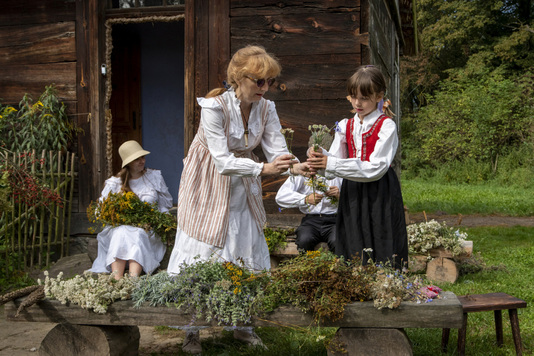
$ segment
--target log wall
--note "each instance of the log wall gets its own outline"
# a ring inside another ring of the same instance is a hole
[[[57,87],[60,100],[64,101],[69,107],[70,111],[75,112],[76,91],[75,87],[76,83],[75,8],[75,1],[53,0],[36,2],[31,2],[16,0],[4,0],[2,4],[2,10],[0,14],[0,46],[2,55],[0,57],[0,97],[3,104],[17,105],[26,92],[36,100],[44,90],[45,86],[55,83]]]

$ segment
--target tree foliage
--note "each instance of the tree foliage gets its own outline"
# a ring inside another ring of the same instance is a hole
[[[403,121],[401,130],[403,139],[403,164],[405,169],[414,170],[429,168],[434,169],[442,165],[460,161],[478,162],[493,167],[497,171],[497,158],[522,152],[531,157],[534,152],[534,45],[533,4],[531,0],[500,1],[494,0],[415,0],[417,4],[417,19],[421,32],[421,51],[417,57],[403,58],[401,80]],[[518,162],[518,167],[525,164],[533,171],[534,163],[531,159]]]

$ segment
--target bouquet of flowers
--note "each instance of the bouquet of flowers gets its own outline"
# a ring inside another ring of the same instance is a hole
[[[135,286],[135,280],[127,274],[119,280],[115,280],[113,274],[99,274],[95,276],[92,272],[87,271],[70,279],[63,279],[63,272],[58,273],[57,278],[50,278],[48,271],[44,271],[45,278],[44,285],[44,291],[46,298],[59,300],[63,305],[69,303],[78,305],[84,309],[91,309],[98,314],[106,314],[108,306],[116,300],[125,300],[130,299],[130,295]]]
[[[333,139],[330,133],[333,128],[329,128],[325,125],[320,125],[314,124],[307,127],[311,131],[310,144],[315,149],[313,150],[318,151],[320,146],[324,148],[328,149],[331,144]]]
[[[455,256],[461,254],[463,251],[462,243],[467,239],[467,234],[446,226],[445,221],[441,224],[434,220],[417,224],[411,224],[407,226],[409,249],[410,254],[426,254],[430,250],[435,248],[442,247],[449,251]]]
[[[156,203],[150,203],[141,201],[134,192],[121,193],[110,193],[106,198],[101,201],[91,203],[87,210],[88,220],[94,223],[100,222],[105,226],[111,226],[128,225],[142,228],[146,231],[153,231],[165,242],[170,241],[175,236],[177,227],[177,220],[175,216],[165,213],[159,211]]]
[[[307,127],[311,132],[310,142],[309,143],[311,147],[313,147],[314,151],[319,151],[320,147],[327,149],[329,148],[331,144],[333,139],[330,133],[333,128],[329,128],[325,125],[312,124]],[[317,179],[314,175],[310,178],[312,190],[314,195],[317,190],[319,190],[317,186]]]
[[[284,128],[286,129],[281,129],[281,133],[282,133],[284,137],[286,142],[286,146],[290,154],[291,153],[292,153],[291,149],[292,145],[294,130],[290,128]]]

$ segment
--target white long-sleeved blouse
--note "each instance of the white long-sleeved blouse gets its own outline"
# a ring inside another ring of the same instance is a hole
[[[336,214],[338,209],[337,205],[332,204],[328,198],[323,198],[318,204],[314,205],[307,204],[305,201],[306,196],[313,193],[313,189],[305,182],[310,178],[305,178],[302,176],[294,176],[287,179],[278,191],[275,199],[278,205],[284,208],[293,208],[298,207],[301,212],[305,214]],[[336,186],[341,190],[342,178],[335,178],[331,180],[326,180],[326,184],[329,186]],[[317,193],[324,194],[319,192]]]
[[[158,203],[158,209],[162,212],[168,212],[172,207],[172,197],[164,180],[161,171],[147,168],[145,173],[139,178],[130,180],[130,187],[134,193],[138,196],[141,201],[151,203]],[[102,191],[100,199],[101,201],[111,193],[117,193],[121,191],[122,182],[119,177],[112,176],[106,180],[105,185]]]
[[[197,101],[202,108],[201,115],[201,120],[209,150],[213,158],[217,171],[222,175],[258,177],[263,169],[263,163],[259,163],[249,158],[235,156],[237,154],[251,151],[261,143],[262,149],[268,162],[270,162],[280,155],[289,153],[287,147],[284,136],[281,132],[281,125],[276,111],[274,102],[267,100],[267,113],[265,126],[262,125],[262,114],[263,100],[253,103],[249,117],[248,128],[249,133],[248,140],[249,146],[245,148],[244,125],[241,117],[240,100],[235,96],[235,90],[231,89],[221,95],[227,106],[230,118],[230,125],[227,138],[225,131],[224,122],[221,118],[224,114],[223,109],[215,98],[198,98]]]
[[[348,158],[348,154],[346,136],[347,125],[349,120],[345,119],[338,123],[338,127],[335,134],[334,140],[328,152],[323,150],[328,157],[325,175],[329,179],[336,176],[354,181],[365,182],[374,181],[379,179],[386,173],[393,161],[398,145],[397,126],[393,119],[388,119],[384,121],[378,135],[379,138],[376,144],[373,152],[370,156],[368,161],[361,161],[362,137],[363,134],[370,130],[373,125],[382,113],[378,110],[376,110],[364,118],[362,124],[356,114],[354,118],[353,135],[355,147],[357,151],[357,158]]]

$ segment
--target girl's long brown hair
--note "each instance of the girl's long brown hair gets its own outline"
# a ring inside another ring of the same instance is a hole
[[[126,166],[120,170],[116,176],[117,177],[121,179],[121,191],[126,192],[130,192],[131,190],[129,183],[131,179],[131,174],[130,174],[128,165]],[[144,172],[146,172],[146,168],[145,166]]]
[[[384,97],[384,102],[386,102],[385,94],[387,90],[386,80],[379,67],[371,65],[365,65],[359,67],[353,75],[347,80],[347,91],[350,96],[357,96],[358,89],[360,91],[361,95],[370,97],[381,93]],[[385,114],[391,117],[396,116],[389,107],[389,105],[384,105],[383,110]]]

